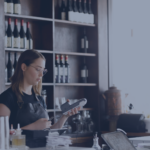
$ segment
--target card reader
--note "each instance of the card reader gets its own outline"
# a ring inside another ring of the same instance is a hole
[[[69,102],[67,102],[61,105],[61,109],[64,115],[67,115],[68,112],[71,112],[71,108],[72,109],[79,107],[83,107],[87,102],[87,99],[85,98],[81,98],[83,99],[80,99],[76,102],[71,105],[70,106]]]

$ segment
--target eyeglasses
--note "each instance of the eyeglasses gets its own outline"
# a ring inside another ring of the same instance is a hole
[[[37,68],[31,65],[30,66],[34,68],[36,68],[34,69],[38,72],[42,72],[43,74],[43,76],[49,71],[46,69]]]

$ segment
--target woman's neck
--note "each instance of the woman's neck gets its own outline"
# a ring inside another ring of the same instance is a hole
[[[22,92],[23,92],[29,95],[32,95],[32,88],[33,86],[28,84],[25,82],[24,81],[21,85],[21,88]]]

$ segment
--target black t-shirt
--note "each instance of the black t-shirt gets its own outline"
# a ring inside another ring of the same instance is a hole
[[[9,123],[10,127],[12,123],[15,129],[16,127],[17,129],[17,125],[15,123],[15,118],[16,118],[19,107],[17,103],[17,98],[15,94],[12,90],[12,88],[8,88],[7,90],[3,92],[0,96],[0,103],[5,105],[9,108],[11,112],[9,120]],[[34,94],[32,92],[32,95],[30,95],[23,93],[22,98],[22,99],[24,102],[25,103],[33,103],[37,101],[37,100]],[[40,101],[40,102],[44,109],[46,109],[46,105],[42,96],[38,96],[38,98]]]

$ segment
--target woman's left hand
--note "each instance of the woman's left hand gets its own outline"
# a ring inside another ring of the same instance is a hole
[[[79,107],[77,108],[75,108],[70,111],[72,112],[67,112],[69,113],[65,116],[68,117],[69,117],[73,115],[78,114],[78,112],[82,109]],[[68,102],[70,101],[68,100],[67,100]]]

